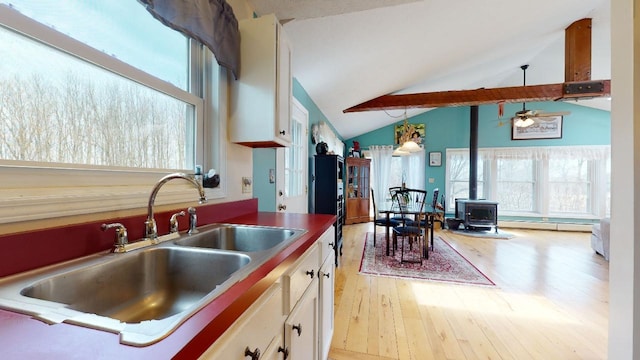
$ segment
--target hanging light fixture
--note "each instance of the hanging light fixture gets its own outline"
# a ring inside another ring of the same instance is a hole
[[[399,151],[407,153],[412,153],[422,151],[422,148],[415,142],[411,138],[413,133],[417,131],[415,127],[409,124],[407,117],[405,109],[403,128],[402,134],[399,139],[399,144],[403,144],[395,151]]]
[[[410,154],[409,152],[401,150],[401,149],[399,146],[397,149],[396,148],[392,154],[392,156],[396,157],[399,156],[405,156]]]

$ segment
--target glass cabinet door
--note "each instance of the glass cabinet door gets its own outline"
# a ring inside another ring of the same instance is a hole
[[[364,198],[369,198],[368,194],[370,193],[369,184],[370,184],[369,177],[369,167],[367,166],[362,166],[361,171],[361,185],[362,183],[361,190],[361,197]]]

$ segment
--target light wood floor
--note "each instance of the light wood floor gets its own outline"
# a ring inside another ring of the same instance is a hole
[[[335,329],[329,356],[332,360],[353,359],[561,359],[607,359],[608,307],[608,263],[590,249],[590,233],[504,229],[517,236],[508,240],[473,238],[441,232],[451,245],[496,283],[496,287],[457,285],[363,275],[358,274],[366,232],[373,230],[372,223],[345,226],[342,262],[336,273]]]

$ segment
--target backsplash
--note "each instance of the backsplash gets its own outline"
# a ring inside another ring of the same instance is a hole
[[[147,214],[121,218],[114,218],[98,221],[0,236],[0,277],[6,276],[108,250],[113,246],[115,235],[113,231],[101,231],[101,224],[116,222],[122,223],[127,229],[129,241],[136,241],[144,236],[144,223]],[[247,214],[257,212],[258,200],[254,199],[207,205],[197,206],[198,225],[202,225],[219,222],[224,222],[230,219]],[[154,217],[158,224],[158,231],[160,235],[168,233],[170,216],[177,211],[187,210],[180,208],[174,210],[156,213]],[[188,229],[188,220],[180,218],[178,230],[182,231]]]

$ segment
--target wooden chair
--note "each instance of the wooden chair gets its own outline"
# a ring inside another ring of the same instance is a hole
[[[393,227],[393,241],[395,245],[400,238],[401,262],[407,262],[422,263],[424,257],[428,259],[428,249],[425,243],[425,235],[424,228],[421,224],[420,219],[424,217],[424,206],[426,195],[426,190],[410,189],[402,189],[397,191],[393,199],[397,208],[401,215],[401,219],[397,226]],[[405,260],[405,253],[407,257]]]

